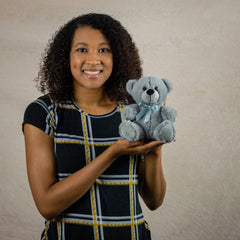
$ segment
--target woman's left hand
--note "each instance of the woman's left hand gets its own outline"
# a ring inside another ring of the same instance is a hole
[[[150,144],[149,143],[153,144],[153,147],[152,148],[148,148],[148,150],[143,154],[147,155],[150,154],[154,154],[156,155],[161,154],[161,150],[163,145],[165,144],[163,143],[162,143],[159,141],[152,141],[146,144]]]

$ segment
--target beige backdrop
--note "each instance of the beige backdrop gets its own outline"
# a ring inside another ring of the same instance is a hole
[[[93,1],[75,0],[0,0],[0,115],[1,122],[0,169],[0,240],[38,240],[43,227],[43,220],[36,209],[27,183],[23,136],[21,132],[21,124],[25,106],[41,94],[36,90],[33,80],[37,73],[40,56],[49,38],[60,26],[71,18],[80,14],[90,12],[107,13],[120,20],[132,35],[139,49],[143,62],[144,74],[168,78],[173,83],[174,91],[169,95],[168,105],[178,110],[179,115],[176,122],[177,132],[177,142],[164,146],[163,161],[167,183],[167,193],[163,206],[152,213],[144,207],[145,217],[151,225],[153,240],[240,240],[240,159],[239,155],[240,115],[239,103],[240,99],[240,0],[234,0],[150,0],[97,0]]]

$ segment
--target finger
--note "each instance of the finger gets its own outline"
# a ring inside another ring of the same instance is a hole
[[[134,142],[128,142],[128,147],[131,148],[132,148],[144,145],[143,141],[136,141]]]
[[[131,151],[138,154],[140,153],[144,153],[144,154],[151,151],[157,147],[158,146],[153,145],[153,147],[151,143],[151,145],[147,144],[142,145],[138,146],[137,146],[130,149]]]
[[[145,143],[146,148],[155,148],[163,145],[164,144],[159,141],[153,141],[151,142],[150,142],[146,144]]]
[[[164,144],[165,143],[162,143],[158,141],[153,141],[155,142],[151,142],[151,143],[146,145],[142,147],[142,149],[144,152],[146,154],[153,151],[157,151],[161,150],[161,149]]]

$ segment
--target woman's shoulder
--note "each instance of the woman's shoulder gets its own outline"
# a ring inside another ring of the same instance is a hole
[[[62,101],[60,102],[54,101],[50,94],[45,94],[47,95],[43,95],[39,97],[35,100],[30,103],[29,106],[41,107],[43,108],[52,109],[59,106],[60,105],[68,104],[71,102],[67,101]]]
[[[28,116],[32,116],[32,115],[36,116],[48,114],[50,113],[50,109],[52,108],[53,104],[53,102],[49,94],[38,97],[36,100],[35,100],[29,103],[26,108],[25,111],[25,117]]]
[[[51,96],[48,94],[38,97],[36,101],[42,101],[43,102],[47,105],[52,105],[53,103]]]
[[[36,127],[37,127],[45,132],[49,135],[52,136],[52,124],[53,124],[51,111],[52,101],[49,95],[45,95],[38,98],[34,101],[29,104],[25,110],[23,119],[22,128],[23,129],[24,124],[30,124]]]
[[[43,95],[39,97],[34,101],[31,103],[41,105],[46,107],[48,108],[54,105],[54,101],[53,100],[49,94],[45,94],[47,95]]]

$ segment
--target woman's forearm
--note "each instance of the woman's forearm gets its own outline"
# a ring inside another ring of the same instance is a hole
[[[141,185],[140,188],[140,193],[144,201],[148,207],[149,209],[154,210],[158,208],[162,203],[164,199],[166,190],[166,182],[164,176],[162,165],[161,152],[161,148],[157,151],[151,152],[145,155],[143,165],[144,163],[144,168]]]
[[[78,200],[89,190],[96,180],[112,163],[115,159],[110,150],[106,150],[105,152],[100,155],[95,159],[83,168],[61,181],[54,184],[46,191],[43,199],[39,202],[38,206],[39,210],[44,217],[49,220],[56,217]]]

